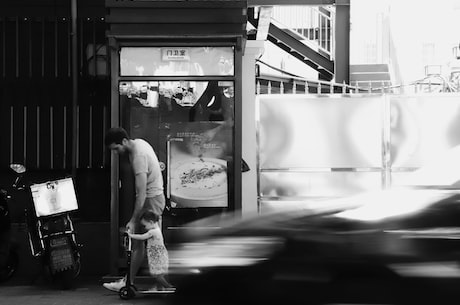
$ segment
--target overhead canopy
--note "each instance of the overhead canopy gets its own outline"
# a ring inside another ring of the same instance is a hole
[[[336,3],[337,2],[341,2],[341,0],[248,0],[248,6],[268,6],[289,5],[308,5],[317,6],[332,5]],[[349,0],[345,0],[348,1],[349,3]]]
[[[130,1],[106,0],[106,7],[108,11],[106,21],[110,26],[107,36],[129,38],[147,37],[152,38],[182,38],[187,37],[194,38],[245,37],[247,20],[247,0],[198,0],[188,1],[184,0],[142,1]]]

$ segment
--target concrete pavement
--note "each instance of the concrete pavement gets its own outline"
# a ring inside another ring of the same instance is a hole
[[[143,305],[152,304],[163,305],[167,304],[167,296],[137,296],[129,300],[121,300],[117,293],[111,292],[102,287],[103,281],[101,277],[80,277],[77,280],[73,289],[66,290],[62,290],[51,284],[41,280],[39,280],[32,284],[29,279],[13,279],[5,283],[0,283],[0,305]]]

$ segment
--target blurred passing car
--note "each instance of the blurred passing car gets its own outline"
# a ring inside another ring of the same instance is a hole
[[[217,221],[211,217],[190,226],[216,228],[212,230],[187,230],[186,242],[170,249],[171,272],[175,275],[177,291],[172,301],[178,304],[336,304],[340,302],[371,302],[381,304],[459,304],[455,289],[460,291],[460,271],[458,263],[460,259],[460,195],[458,190],[424,188],[420,189],[394,189],[362,194],[349,198],[306,204],[305,208],[262,215],[236,221]],[[459,288],[448,290],[451,281]]]

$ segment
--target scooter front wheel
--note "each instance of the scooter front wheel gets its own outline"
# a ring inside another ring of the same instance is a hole
[[[135,291],[133,287],[129,286],[128,287],[124,286],[126,287],[122,287],[119,292],[119,295],[121,299],[126,300],[133,298],[135,295]]]

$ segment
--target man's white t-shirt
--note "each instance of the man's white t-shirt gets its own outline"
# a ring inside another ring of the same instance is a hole
[[[163,193],[163,179],[159,163],[157,156],[152,147],[149,143],[142,139],[132,139],[134,144],[132,154],[130,155],[130,159],[134,173],[135,175],[141,173],[146,173],[147,177],[146,197],[149,198],[157,196]]]

